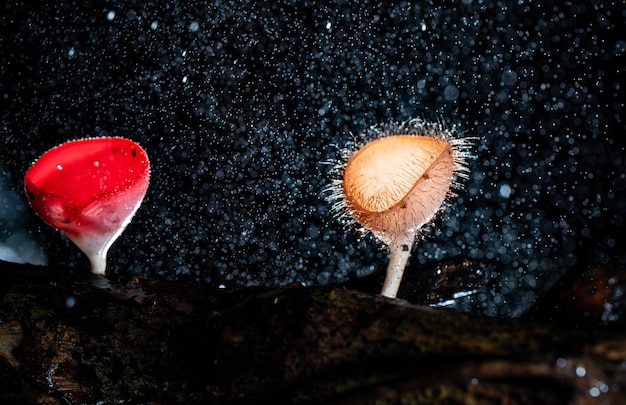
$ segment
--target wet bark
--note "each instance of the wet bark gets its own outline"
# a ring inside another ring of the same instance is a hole
[[[445,309],[413,305],[341,286],[222,290],[142,279],[107,281],[101,278],[64,273],[59,270],[0,262],[0,403],[70,404],[75,403],[307,403],[392,403],[463,404],[468,403],[561,404],[626,403],[626,396],[619,390],[626,382],[623,361],[626,356],[626,339],[623,333],[600,334],[519,321],[474,316]]]

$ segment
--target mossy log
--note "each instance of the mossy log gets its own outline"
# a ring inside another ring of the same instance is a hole
[[[226,403],[348,403],[501,404],[575,404],[626,403],[621,387],[625,384],[626,335],[617,333],[609,336],[518,321],[475,316],[446,309],[414,305],[341,286],[219,290],[144,279],[108,283],[105,279],[64,273],[53,269],[0,262],[0,403],[38,404],[119,403],[163,404]]]

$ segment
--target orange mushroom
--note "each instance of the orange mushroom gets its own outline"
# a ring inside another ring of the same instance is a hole
[[[345,162],[337,166],[341,177],[330,186],[331,193],[328,199],[333,203],[333,211],[350,224],[356,222],[390,248],[390,259],[381,294],[392,298],[396,296],[414,241],[424,226],[431,223],[436,215],[454,194],[454,190],[459,187],[458,178],[467,177],[466,159],[469,155],[468,148],[470,143],[468,138],[454,138],[452,132],[438,124],[429,124],[417,119],[398,126],[376,127],[370,131],[375,139],[345,154]]]
[[[136,143],[127,139],[116,137],[104,137],[69,141],[51,149],[45,153],[27,170],[24,180],[26,194],[30,204],[37,213],[46,223],[60,231],[76,244],[89,258],[92,273],[104,275],[106,268],[106,258],[109,248],[124,230],[141,204],[148,187],[150,172],[149,160],[145,151]]]

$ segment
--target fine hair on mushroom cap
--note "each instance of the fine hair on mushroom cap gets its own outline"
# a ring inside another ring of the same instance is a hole
[[[401,123],[389,123],[372,126],[355,139],[350,140],[345,147],[341,149],[341,157],[339,162],[329,162],[332,166],[331,173],[332,181],[323,191],[327,200],[331,205],[331,212],[347,230],[355,229],[362,234],[369,234],[373,233],[366,225],[359,223],[355,217],[359,217],[359,208],[347,200],[344,188],[344,174],[351,157],[365,146],[377,140],[399,135],[415,137],[426,137],[431,138],[437,142],[441,141],[450,144],[450,154],[453,174],[449,185],[446,189],[442,204],[438,205],[434,216],[421,227],[415,229],[417,238],[421,238],[427,234],[427,230],[435,226],[434,219],[445,210],[463,187],[463,183],[469,177],[468,159],[473,158],[471,151],[475,138],[461,137],[454,126],[449,126],[441,122],[430,122],[420,119],[414,119]],[[400,178],[410,177],[414,168],[408,166],[398,172]],[[389,179],[392,186],[401,180]],[[396,224],[405,221],[397,220]]]
[[[449,127],[440,122],[430,123],[417,118],[398,124],[385,124],[371,127],[357,141],[353,141],[343,150],[341,162],[334,165],[332,183],[324,190],[331,205],[331,212],[349,229],[356,228],[362,233],[370,233],[390,249],[390,261],[382,294],[394,298],[414,241],[423,237],[425,229],[433,228],[434,218],[450,205],[451,200],[461,188],[462,181],[468,177],[467,159],[471,156],[470,149],[473,139],[458,136],[454,127]]]

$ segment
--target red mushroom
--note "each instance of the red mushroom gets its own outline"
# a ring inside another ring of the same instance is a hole
[[[149,160],[145,151],[136,143],[127,139],[115,137],[105,137],[69,141],[51,149],[34,162],[25,175],[25,192],[32,207],[44,221],[64,234],[78,246],[90,259],[92,273],[104,275],[106,266],[106,256],[110,247],[126,227],[141,204],[148,187],[150,171]]]

